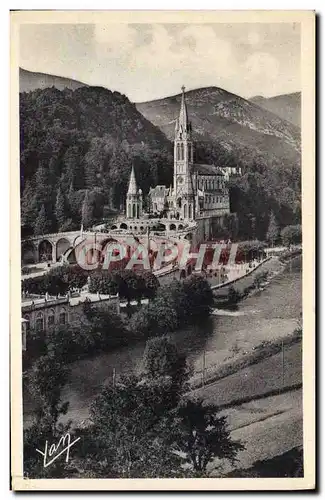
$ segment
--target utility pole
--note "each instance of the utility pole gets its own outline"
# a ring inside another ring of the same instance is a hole
[[[283,339],[281,343],[282,347],[282,389],[284,389],[284,346]]]
[[[113,372],[112,377],[113,388],[115,388],[116,376],[116,368],[113,368]]]
[[[206,354],[205,348],[204,346],[203,355],[202,372],[202,387],[204,387],[205,383],[205,366],[206,362],[205,358]]]

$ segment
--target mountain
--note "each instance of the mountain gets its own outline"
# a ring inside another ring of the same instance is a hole
[[[269,111],[270,111],[282,118],[299,127],[301,126],[301,91],[293,93],[275,96],[276,97],[267,98],[260,96],[251,97],[250,101]]]
[[[291,156],[298,157],[300,153],[300,132],[298,128],[275,115],[261,108],[255,104],[225,90],[214,87],[209,87],[186,92],[186,100],[195,140],[215,142],[230,152],[234,152],[240,148],[247,148],[263,155],[277,155],[281,157]],[[163,131],[171,141],[174,136],[175,119],[178,115],[180,104],[181,94],[158,100],[136,104],[137,109],[149,120]]]
[[[54,86],[56,88],[60,90],[67,88],[73,90],[78,88],[87,86],[87,85],[78,81],[71,79],[53,75],[42,73],[29,71],[19,67],[19,84],[20,92],[28,92],[32,91],[36,89],[42,89]]]

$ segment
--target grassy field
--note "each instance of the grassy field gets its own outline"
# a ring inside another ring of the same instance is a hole
[[[234,404],[238,401],[253,399],[262,395],[276,391],[280,392],[287,387],[297,386],[302,383],[302,361],[301,342],[288,346],[284,347],[284,357],[282,352],[247,367],[202,388],[191,391],[191,396],[201,398],[208,402],[222,407]]]

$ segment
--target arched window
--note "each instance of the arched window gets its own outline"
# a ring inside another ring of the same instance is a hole
[[[184,160],[184,145],[182,142],[181,147],[181,160]]]
[[[177,160],[180,160],[180,145],[178,142],[177,147]]]
[[[41,332],[44,331],[44,318],[43,313],[39,312],[36,317],[35,327],[37,332]]]
[[[59,322],[61,325],[65,325],[67,321],[67,316],[66,311],[63,307],[60,312],[59,318]]]
[[[24,315],[23,318],[27,321],[26,326],[26,331],[28,332],[30,329],[30,319],[29,315]]]
[[[131,217],[131,204],[128,204],[128,210],[127,217]]]
[[[133,204],[132,217],[135,218],[136,218],[136,204]]]
[[[188,145],[188,159],[190,163],[191,160],[191,156],[192,146],[190,142]]]
[[[48,327],[50,327],[54,325],[55,321],[55,313],[53,309],[52,308],[49,312],[48,319]]]

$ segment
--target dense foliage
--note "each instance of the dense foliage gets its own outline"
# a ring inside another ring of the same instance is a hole
[[[150,186],[159,183],[169,183],[172,173],[172,147],[162,132],[143,117],[124,95],[97,87],[85,87],[74,90],[66,89],[60,91],[54,87],[20,94],[20,127],[22,214],[22,223],[37,234],[41,234],[45,231],[77,227],[83,218],[87,225],[102,218],[104,206],[119,209],[124,202],[126,190],[132,164],[135,166],[138,181],[144,192],[148,192]],[[88,189],[87,202],[83,203]]]
[[[298,245],[302,243],[302,229],[301,225],[297,224],[298,225],[290,225],[285,227],[281,232],[281,237],[283,245],[287,246],[294,245]]]
[[[90,408],[90,421],[80,427],[71,428],[71,423],[61,425],[58,418],[68,410],[68,402],[61,403],[61,392],[68,380],[69,373],[64,364],[66,347],[59,342],[54,344],[47,355],[36,361],[28,376],[28,388],[32,395],[37,398],[38,407],[33,424],[24,433],[24,473],[30,477],[94,477],[103,478],[126,477],[206,477],[208,464],[217,458],[235,463],[237,452],[245,448],[239,443],[231,439],[225,416],[217,415],[218,409],[211,405],[203,405],[202,401],[185,398],[183,394],[189,374],[185,359],[165,336],[148,342],[144,357],[145,373],[120,378],[105,386],[95,398]],[[74,449],[73,459],[67,463],[62,459],[56,460],[54,466],[46,470],[36,449],[46,440],[51,443],[56,442],[68,431],[74,436],[78,436],[79,443]]]
[[[149,378],[156,379],[160,377],[170,376],[177,391],[178,387],[182,387],[190,372],[186,360],[186,356],[178,351],[177,346],[166,336],[161,337],[153,337],[147,341],[143,357],[143,369]]]
[[[170,283],[162,286],[158,289],[156,296],[148,305],[143,307],[131,316],[129,324],[130,329],[137,332],[145,337],[156,335],[162,335],[176,330],[189,322],[208,315],[213,302],[213,296],[211,288],[206,279],[200,275],[196,276],[193,275],[182,281],[174,280]]]
[[[64,295],[69,291],[78,290],[82,289],[88,281],[90,293],[97,293],[105,295],[114,295],[118,293],[121,299],[125,299],[129,302],[134,299],[138,301],[143,298],[153,298],[159,286],[159,282],[155,275],[149,271],[136,271],[124,269],[110,271],[101,269],[97,271],[88,272],[77,265],[64,265],[58,267],[52,268],[48,273],[41,276],[26,279],[22,281],[22,290],[30,294],[43,295],[47,293],[51,296]]]

